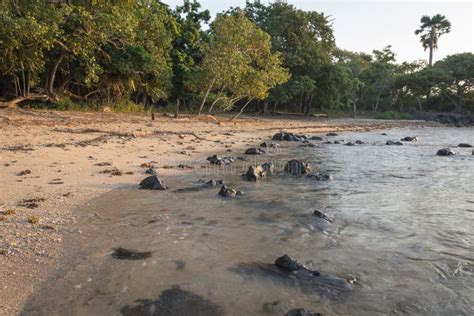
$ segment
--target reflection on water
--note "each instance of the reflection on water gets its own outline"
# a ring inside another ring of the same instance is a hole
[[[157,192],[125,190],[111,192],[82,209],[81,235],[75,230],[67,235],[67,263],[25,307],[25,314],[64,315],[148,315],[282,315],[288,310],[301,307],[328,315],[378,315],[391,314],[474,315],[474,157],[469,149],[460,148],[461,156],[439,157],[434,154],[439,148],[464,142],[474,143],[474,129],[440,129],[391,130],[385,137],[376,132],[341,135],[335,139],[362,140],[367,144],[357,146],[325,145],[321,147],[299,147],[297,143],[284,143],[281,153],[257,158],[260,163],[273,159],[278,169],[283,169],[281,162],[294,158],[311,160],[314,167],[334,174],[334,181],[317,181],[307,178],[273,175],[259,183],[245,182],[239,177],[245,163],[239,160],[233,173],[193,174],[165,180],[172,190]],[[233,200],[217,197],[218,187],[207,189],[173,190],[192,187],[199,178],[222,178],[231,186],[245,191],[246,195]],[[284,253],[296,258],[309,268],[320,270],[323,276],[316,278],[298,273],[284,274],[271,263]],[[109,253],[117,247],[152,252],[152,257],[144,260],[116,260]],[[400,146],[384,146],[387,139],[399,139],[405,136],[418,136],[421,141]],[[311,214],[317,208],[335,219],[332,224]],[[354,286],[344,280],[356,278]]]

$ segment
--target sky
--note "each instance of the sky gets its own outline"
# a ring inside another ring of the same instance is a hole
[[[374,49],[380,49],[391,44],[398,62],[411,61],[428,58],[428,51],[424,51],[417,36],[413,34],[420,24],[420,18],[424,15],[431,15],[440,14],[445,15],[452,24],[451,32],[442,36],[439,41],[439,48],[434,54],[434,61],[441,59],[448,55],[463,52],[474,52],[474,1],[452,1],[446,0],[440,1],[374,0],[370,1],[350,0],[287,0],[287,2],[301,9],[322,12],[332,17],[337,47],[353,51],[370,53]],[[199,0],[203,8],[210,10],[213,15],[234,6],[245,6],[245,0]],[[164,0],[163,2],[173,7],[182,3],[182,0]],[[268,3],[269,1],[262,0],[261,2]]]

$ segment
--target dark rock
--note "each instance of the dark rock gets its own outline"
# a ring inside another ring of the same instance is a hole
[[[145,173],[151,175],[156,175],[156,171],[152,168],[149,168],[145,170]]]
[[[21,171],[16,174],[19,176],[24,176],[30,174],[31,174],[31,170],[27,169],[22,171]]]
[[[113,258],[121,260],[141,260],[146,259],[151,257],[151,252],[141,252],[133,250],[130,250],[122,248],[115,248],[117,249],[113,249],[113,251],[111,254]]]
[[[330,141],[326,141],[322,144],[332,144],[334,143]]]
[[[398,141],[396,141],[390,140],[386,142],[386,145],[396,145],[400,146],[404,144]]]
[[[298,142],[303,141],[307,139],[307,136],[303,135],[299,135],[291,133],[281,132],[280,133],[276,133],[273,137],[272,140],[285,141],[291,141]]]
[[[403,138],[402,137],[401,141],[410,142],[414,141],[418,141],[418,138],[416,137],[412,137],[408,136]]]
[[[225,184],[224,180],[214,180],[212,179],[206,182],[204,182],[202,186],[205,187],[214,187],[216,186]]]
[[[296,308],[298,309],[293,309],[289,311],[284,315],[286,316],[322,316],[322,314],[320,313],[314,313],[302,308]]]
[[[316,210],[313,212],[313,216],[314,215],[331,223],[333,222],[333,219],[332,218],[328,216],[324,213],[318,210]]]
[[[472,145],[465,143],[462,143],[458,144],[458,147],[465,148],[469,148],[473,147]]]
[[[304,270],[310,272],[311,272],[311,274],[315,276],[319,276],[321,272],[314,270],[314,271],[307,268],[296,260],[285,254],[285,255],[282,256],[276,259],[274,263],[276,267],[287,272],[294,272],[300,270]]]
[[[270,173],[274,171],[274,168],[273,163],[269,162],[256,167],[252,166],[250,166],[246,174],[244,174],[244,178],[249,181],[257,181],[266,177],[267,173]]]
[[[413,118],[417,120],[422,120],[433,121],[448,125],[460,127],[465,126],[474,126],[474,116],[470,115],[466,115],[454,113],[440,113],[424,112],[414,113]]]
[[[386,133],[381,133],[382,136],[388,136],[388,134]]]
[[[247,155],[258,155],[265,154],[265,151],[258,148],[250,148],[245,151],[246,156]]]
[[[190,292],[175,287],[164,291],[163,291],[157,300],[143,299],[137,300],[132,304],[125,306],[119,310],[123,316],[186,316],[190,315],[195,316],[216,316],[223,315],[223,311],[221,308],[210,301]]]
[[[207,158],[207,159],[211,164],[220,165],[228,165],[232,164],[235,160],[235,157],[220,157],[216,155],[214,155]]]
[[[152,175],[142,180],[139,185],[140,189],[155,190],[164,190],[168,189],[168,188],[161,179],[159,179],[156,175]]]
[[[313,136],[309,139],[316,141],[323,141],[324,139],[322,137],[318,136]]]
[[[243,195],[243,192],[227,187],[228,186],[224,184],[221,188],[218,194],[221,196],[226,197],[234,197]]]
[[[333,132],[330,132],[325,135],[327,136],[331,136],[329,137],[338,136],[338,134]]]
[[[361,144],[365,144],[363,141],[359,140],[358,140],[354,143],[360,145]]]
[[[458,154],[449,148],[443,148],[439,150],[438,149],[437,155],[440,156],[450,156]]]
[[[288,162],[284,169],[285,172],[294,175],[304,175],[309,173],[310,172],[310,168],[308,164],[308,163],[305,162],[300,160],[293,159]]]
[[[322,181],[328,181],[333,180],[333,176],[332,175],[328,173],[317,172],[315,173],[311,173],[306,176],[308,177],[315,180]]]
[[[336,140],[335,142],[334,140],[334,144],[341,144],[341,142]]]
[[[354,146],[356,145],[352,142],[348,142],[343,145],[347,146]]]
[[[260,144],[260,147],[269,148],[280,148],[280,144],[272,142],[268,143],[266,142],[262,142],[264,143]]]

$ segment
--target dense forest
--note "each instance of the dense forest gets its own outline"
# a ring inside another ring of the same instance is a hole
[[[474,55],[470,52],[451,55],[432,64],[433,54],[442,35],[450,31],[451,24],[443,15],[421,17],[419,29],[413,27],[421,42],[420,49],[429,50],[429,62],[421,61],[399,64],[390,46],[376,49],[370,54],[347,51],[336,47],[331,18],[321,12],[304,11],[283,2],[262,4],[258,1],[248,2],[244,8],[232,8],[219,14],[212,20],[209,12],[203,9],[198,1],[184,0],[181,6],[171,8],[157,0],[64,0],[0,0],[0,107],[16,106],[26,101],[36,101],[51,108],[66,109],[91,109],[176,111],[191,113],[212,113],[220,111],[233,111],[237,116],[245,110],[267,114],[286,112],[306,114],[337,111],[349,113],[436,111],[470,112],[474,110]]]

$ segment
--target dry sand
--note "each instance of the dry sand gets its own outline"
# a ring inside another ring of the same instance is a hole
[[[39,283],[47,277],[50,270],[60,264],[63,232],[70,230],[76,219],[74,209],[99,195],[119,187],[135,187],[145,176],[142,164],[154,161],[160,176],[164,177],[193,170],[178,167],[179,164],[192,166],[196,159],[202,159],[212,154],[228,152],[232,155],[242,155],[244,147],[267,139],[280,130],[315,135],[331,131],[361,131],[411,125],[427,124],[418,122],[341,119],[333,120],[296,117],[276,117],[272,118],[254,117],[231,122],[226,117],[172,118],[161,114],[153,122],[148,115],[134,114],[28,111],[20,110],[2,110],[0,114],[0,315],[14,315],[20,313],[23,305]],[[121,177],[101,172],[115,168],[122,172]]]

